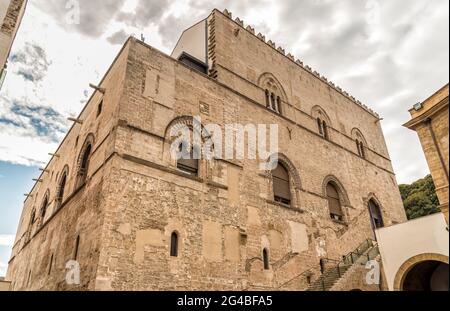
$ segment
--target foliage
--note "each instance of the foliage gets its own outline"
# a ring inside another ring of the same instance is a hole
[[[415,182],[410,185],[401,185],[399,186],[404,205],[408,219],[410,220],[429,215],[440,212],[439,207],[439,202],[436,194],[435,187],[432,177],[429,175]]]

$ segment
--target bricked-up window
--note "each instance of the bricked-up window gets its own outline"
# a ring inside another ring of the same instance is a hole
[[[291,201],[290,182],[289,174],[285,167],[280,163],[278,163],[277,167],[272,171],[273,183],[274,201],[288,205],[290,205]]]
[[[80,236],[78,235],[75,242],[75,246],[73,260],[77,260],[78,259],[79,251],[80,240]]]
[[[343,216],[344,216],[341,205],[341,201],[339,193],[336,187],[336,186],[329,182],[326,188],[327,196],[329,207],[330,217],[335,220],[342,221],[343,221]]]
[[[177,161],[177,168],[182,171],[189,174],[194,175],[198,175],[199,169],[199,160],[194,158],[196,157],[195,156],[194,147],[189,145],[188,143],[181,143],[179,147],[179,151],[181,152],[182,156],[182,158]]]
[[[382,215],[382,212],[378,204],[373,200],[373,199],[369,201],[369,208],[372,224],[374,229],[384,228],[384,223]]]
[[[179,244],[178,238],[178,234],[175,232],[174,231],[171,235],[170,253],[170,256],[173,257],[178,257],[178,242]]]
[[[263,258],[264,270],[270,270],[270,262],[269,253],[267,248],[266,247],[263,251]]]

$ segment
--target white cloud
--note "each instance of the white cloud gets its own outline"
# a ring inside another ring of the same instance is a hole
[[[0,233],[0,246],[12,247],[14,245],[15,235],[1,235]]]
[[[78,26],[65,23],[65,2],[58,0],[38,0],[30,2],[12,53],[26,51],[27,44],[42,47],[46,57],[36,66],[26,62],[26,72],[15,72],[12,64],[2,91],[8,102],[0,97],[0,160],[30,165],[48,161],[47,153],[54,151],[62,136],[53,130],[52,140],[36,134],[36,124],[18,130],[10,121],[19,121],[29,125],[30,120],[10,113],[12,102],[18,102],[37,107],[49,107],[60,114],[61,119],[78,114],[91,92],[87,84],[98,82],[116,55],[126,35],[133,34],[139,37],[143,33],[147,43],[169,53],[182,30],[208,15],[213,8],[228,9],[264,34],[342,87],[379,113],[385,119],[382,124],[397,177],[400,183],[410,182],[422,177],[429,172],[417,135],[400,126],[409,119],[408,109],[415,103],[426,98],[448,81],[449,70],[448,1],[416,0],[405,5],[403,0],[382,1],[378,0],[355,1],[349,0],[334,1],[328,0],[301,1],[297,0],[276,1],[272,0],[238,1],[224,0],[213,2],[205,0],[150,1],[140,0],[113,0],[97,1],[80,0],[81,22]],[[31,70],[36,80],[32,81],[24,79]],[[10,123],[2,126],[1,118],[6,116]]]

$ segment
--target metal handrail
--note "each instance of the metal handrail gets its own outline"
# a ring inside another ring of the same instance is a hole
[[[321,259],[321,263],[332,262],[339,263],[331,269],[325,269],[324,264],[321,264],[322,275],[321,278],[321,283],[323,291],[325,291],[325,280],[324,276],[326,271],[331,271],[336,270],[340,279],[342,277],[341,270],[341,265],[350,265],[348,261],[350,259],[352,265],[356,263],[358,259],[360,259],[363,255],[367,256],[367,262],[371,260],[370,251],[371,253],[371,248],[374,248],[374,241],[370,239],[366,239],[360,246],[358,246],[356,250],[351,252],[344,256],[342,260],[338,260],[327,258]],[[365,254],[368,250],[369,252]],[[378,247],[375,248],[378,249]]]

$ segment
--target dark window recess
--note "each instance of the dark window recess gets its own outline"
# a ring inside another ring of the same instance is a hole
[[[42,205],[41,216],[43,218],[45,218],[46,213],[48,204],[48,197],[47,194],[44,200]]]
[[[207,74],[207,65],[202,62],[198,60],[192,56],[184,52],[181,55],[178,60],[188,66],[193,69],[201,72],[205,74]]]
[[[364,158],[366,157],[365,150],[365,146],[363,142],[358,140],[356,140],[357,147],[358,153],[360,157]]]
[[[178,234],[175,232],[173,232],[171,236],[170,254],[171,257],[178,257]]]
[[[36,219],[36,213],[34,209],[31,215],[30,222],[31,226],[32,225],[35,223]]]
[[[65,172],[63,176],[61,179],[59,190],[57,198],[57,200],[61,203],[64,197],[65,188],[66,184],[67,176]]]
[[[50,276],[52,269],[53,264],[54,256],[52,253],[50,260],[48,272],[48,276],[49,274]]]
[[[375,229],[383,228],[384,226],[384,222],[382,217],[382,213],[380,207],[372,200],[370,200],[369,203],[369,209],[372,222],[372,226],[373,225]]]
[[[79,175],[81,179],[80,182],[84,182],[86,178],[87,174],[92,147],[93,146],[89,144],[86,149],[83,155],[79,171]]]
[[[322,120],[319,118],[317,118],[317,121],[319,133],[321,136],[327,140],[329,139],[328,126],[326,122],[327,121]]]
[[[199,161],[198,159],[194,159],[194,150],[191,146],[190,150],[185,150],[188,148],[184,144],[180,144],[179,151],[182,152],[182,158],[177,161],[177,168],[182,171],[186,173],[194,175],[198,175],[199,167]]]
[[[264,270],[270,270],[270,264],[269,253],[267,249],[264,249],[263,252],[263,258]]]
[[[291,203],[291,196],[290,187],[289,176],[288,172],[282,164],[278,163],[277,168],[272,171],[273,183],[274,201],[288,205],[292,204]]]
[[[327,198],[329,203],[329,207],[330,217],[335,220],[342,221],[344,215],[342,210],[340,197],[338,192],[336,188],[333,184],[329,183],[326,188],[327,194]]]
[[[80,236],[77,236],[75,244],[75,248],[74,255],[73,259],[76,260],[78,259],[79,248],[80,242]]]
[[[102,112],[103,108],[103,100],[99,103],[97,111],[97,117],[99,117]]]

